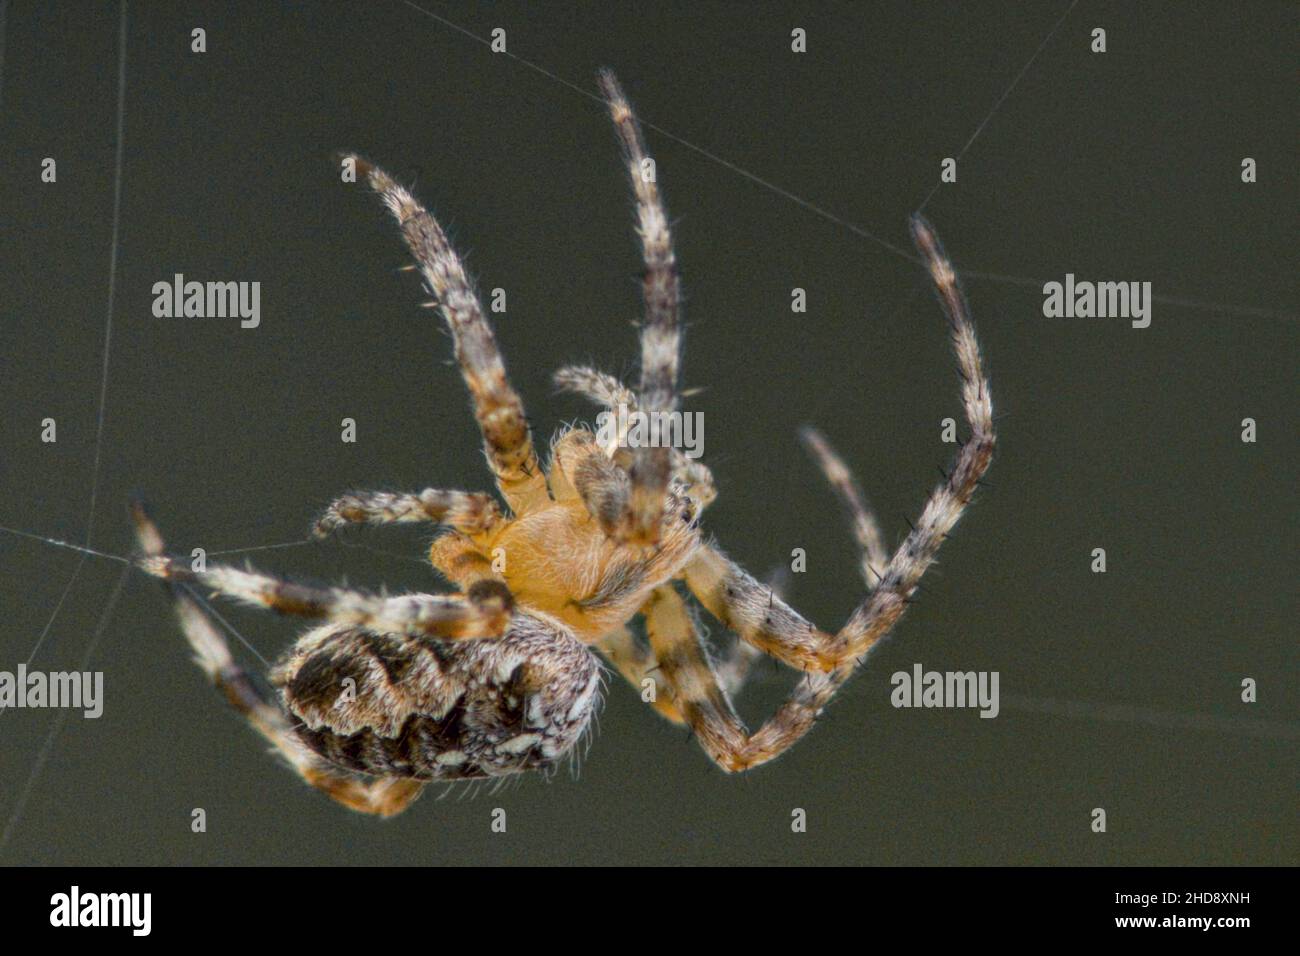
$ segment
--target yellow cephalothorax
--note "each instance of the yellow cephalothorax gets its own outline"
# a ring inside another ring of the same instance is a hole
[[[518,604],[559,619],[584,643],[596,643],[636,614],[654,589],[677,576],[699,545],[698,514],[711,497],[711,486],[697,479],[690,485],[675,479],[666,492],[657,544],[644,546],[620,534],[620,503],[630,496],[631,477],[586,429],[565,431],[554,445],[551,465],[546,475],[550,495],[521,514],[495,521],[479,533],[467,534],[451,530],[433,542],[429,559],[444,575],[463,588],[487,577],[502,580]]]

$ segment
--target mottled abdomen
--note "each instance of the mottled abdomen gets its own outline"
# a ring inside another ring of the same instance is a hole
[[[338,767],[367,774],[450,780],[479,778],[544,767],[564,755],[582,735],[598,702],[599,666],[592,652],[552,621],[517,611],[505,636],[499,639],[436,641],[370,632],[350,625],[328,625],[305,634],[270,673],[296,731],[307,746]]]

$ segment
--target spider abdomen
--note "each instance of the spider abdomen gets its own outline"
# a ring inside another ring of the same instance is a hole
[[[438,641],[375,633],[350,625],[329,625],[305,634],[270,674],[301,741],[331,764],[359,773],[433,780],[473,779],[542,768],[562,757],[581,737],[598,702],[599,667],[591,651],[554,622],[521,611],[513,616],[507,633],[499,639]]]

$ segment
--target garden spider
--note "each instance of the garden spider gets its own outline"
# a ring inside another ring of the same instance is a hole
[[[850,473],[820,435],[808,430],[803,437],[852,519],[868,593],[838,634],[819,630],[723,554],[700,533],[700,514],[716,495],[709,470],[672,447],[602,442],[589,430],[572,427],[555,438],[546,469],[539,462],[520,399],[509,383],[496,342],[464,268],[435,219],[381,168],[347,156],[393,214],[450,330],[505,511],[488,494],[428,489],[417,494],[354,492],[334,501],[315,525],[321,537],[347,525],[428,521],[443,527],[428,558],[460,590],[451,594],[374,595],[341,588],[315,588],[217,564],[198,570],[164,555],[163,539],[140,505],[134,508],[143,569],[165,581],[196,660],[227,698],[306,781],[352,809],[387,816],[404,810],[428,782],[493,777],[552,765],[582,737],[598,700],[601,670],[595,647],[634,685],[654,680],[656,709],[670,720],[688,725],[710,758],[731,773],[770,761],[802,737],[866,653],[891,630],[990,463],[994,442],[989,389],[959,281],[928,224],[914,217],[912,235],[950,321],[970,436],[898,550],[887,559],[877,527]],[[678,409],[679,282],[666,214],[648,165],[639,125],[611,72],[598,77],[632,177],[644,263],[640,385],[635,393],[604,373],[570,366],[555,381],[610,408],[622,404],[645,413]],[[282,699],[272,703],[234,661],[226,641],[203,610],[192,585],[256,606],[326,622],[302,636],[269,674]],[[750,659],[760,651],[804,672],[788,699],[759,730],[749,733],[730,703]],[[717,619],[739,635],[741,651],[716,665],[709,657],[678,581]],[[644,618],[648,648],[626,626],[638,614]]]

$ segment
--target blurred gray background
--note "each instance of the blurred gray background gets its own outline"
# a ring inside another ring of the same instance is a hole
[[[105,716],[67,719],[32,779],[56,711],[0,714],[0,817],[13,828],[0,860],[9,863],[806,863],[1273,864],[1297,862],[1296,448],[1295,5],[1080,3],[990,114],[1068,4],[442,4],[421,5],[482,39],[504,27],[510,52],[591,93],[597,67],[614,67],[643,118],[726,163],[649,130],[683,265],[689,326],[683,370],[721,492],[705,524],[755,574],[808,551],[790,598],[823,627],[838,627],[861,597],[852,541],[834,500],[794,439],[800,423],[818,423],[852,463],[894,544],[950,457],[938,423],[961,412],[942,317],[919,267],[854,229],[908,250],[907,219],[986,117],[958,170],[925,207],[966,279],[1001,421],[991,481],[944,550],[915,607],[807,738],[776,764],[730,779],[615,679],[579,780],[524,778],[495,794],[427,796],[402,817],[382,823],[343,811],[285,771],[200,677],[157,587],[132,574],[100,638],[91,667],[105,671]],[[131,3],[117,289],[93,547],[122,556],[132,547],[124,502],[144,492],[174,548],[240,549],[301,540],[317,510],[346,488],[488,487],[476,433],[449,347],[377,202],[339,181],[333,151],[358,148],[414,186],[448,228],[482,287],[509,294],[497,334],[540,437],[591,410],[550,388],[551,370],[576,360],[635,375],[638,260],[630,204],[611,128],[598,102],[406,4]],[[118,50],[118,5],[8,2],[0,115],[0,525],[83,542],[93,466],[111,241]],[[428,590],[442,587],[420,558],[429,530],[350,534],[343,541],[251,553],[258,567],[310,579]],[[31,653],[80,559],[74,552],[0,532],[0,668],[11,671]],[[123,566],[88,558],[30,666],[51,671],[78,667]],[[1000,671],[1003,713],[892,709],[890,675],[918,662],[931,669]],[[1071,273],[1090,279],[1152,281],[1154,321],[1043,318],[1041,283]],[[151,285],[173,276],[262,282],[262,321],[153,318]],[[299,624],[224,605],[221,612],[269,659],[291,644]],[[751,721],[770,713],[792,678],[767,664],[739,703]],[[38,182],[43,157],[58,159],[58,184]],[[1242,678],[1258,680],[1259,703],[1239,702]],[[42,418],[58,420],[58,444],[39,442]],[[807,289],[808,313],[790,313],[791,288]],[[1091,808],[1106,808],[1109,833],[1090,832]],[[339,442],[343,417],[358,421],[357,444]],[[489,832],[493,808],[508,810],[508,833]],[[1258,420],[1258,443],[1240,442],[1242,418]],[[207,30],[207,54],[189,52],[192,28]],[[1094,547],[1107,549],[1108,573],[1089,572]],[[1245,156],[1258,160],[1258,183],[1239,181]],[[1108,53],[1088,51],[1096,26],[1107,29]],[[808,53],[790,52],[792,28],[807,30]],[[206,809],[208,832],[190,832],[192,808]],[[807,833],[791,833],[792,808],[807,810]]]

